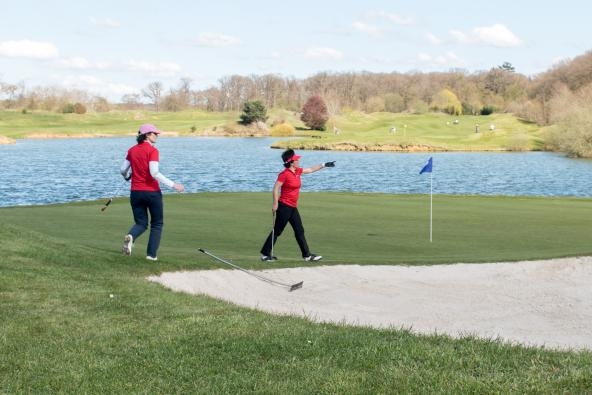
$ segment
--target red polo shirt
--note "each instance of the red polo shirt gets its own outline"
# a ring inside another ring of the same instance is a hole
[[[281,191],[279,201],[291,207],[297,207],[298,198],[301,185],[301,175],[304,169],[300,168],[296,168],[294,173],[288,168],[281,172],[278,176],[277,181],[282,182]]]
[[[131,186],[131,191],[160,191],[160,187],[158,181],[150,175],[149,161],[159,161],[159,151],[152,145],[148,142],[145,141],[138,144],[129,149],[126,158],[131,164],[132,173]]]

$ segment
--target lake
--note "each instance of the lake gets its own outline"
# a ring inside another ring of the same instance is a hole
[[[453,194],[525,196],[563,196],[592,197],[592,160],[568,159],[562,154],[539,152],[513,153],[408,153],[313,151],[297,151],[302,155],[301,166],[308,167],[327,161],[336,161],[336,167],[303,176],[303,191],[332,191],[373,192],[399,194],[429,194],[430,174],[418,173],[431,155],[433,158],[432,186],[434,194]],[[119,174],[119,168],[128,148],[136,142],[133,136],[113,138],[18,140],[16,144],[0,145],[0,157],[3,164],[0,187],[0,206],[33,205],[102,199],[114,196],[126,196],[128,187]],[[168,137],[163,135],[157,143],[161,156],[160,168],[162,173],[171,179],[184,184],[187,192],[226,191],[270,191],[277,175],[283,169],[280,150],[268,148],[276,138]],[[164,187],[164,193],[175,193]]]

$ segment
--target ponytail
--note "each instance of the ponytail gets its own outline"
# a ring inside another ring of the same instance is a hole
[[[147,136],[147,134],[138,134],[136,138],[136,140],[138,144],[141,143],[146,140]]]

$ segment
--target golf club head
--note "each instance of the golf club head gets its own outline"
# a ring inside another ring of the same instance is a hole
[[[111,203],[113,199],[114,198],[110,198],[107,202],[101,209],[102,212],[106,210],[107,208]]]

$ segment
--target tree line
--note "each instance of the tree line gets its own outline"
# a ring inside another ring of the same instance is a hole
[[[299,112],[311,96],[320,96],[326,104],[330,116],[346,110],[369,112],[398,112],[424,113],[430,111],[441,111],[453,114],[488,114],[494,112],[512,113],[525,120],[542,126],[555,125],[562,130],[584,124],[580,129],[585,130],[592,94],[592,51],[570,60],[562,62],[545,72],[533,77],[526,76],[516,71],[512,63],[506,62],[489,70],[472,73],[457,69],[446,72],[375,73],[367,72],[320,72],[308,78],[300,79],[273,74],[244,76],[233,75],[220,78],[215,86],[200,90],[192,89],[192,79],[181,78],[177,85],[166,89],[160,81],[153,81],[139,92],[124,95],[118,103],[110,103],[106,98],[78,90],[70,90],[54,87],[41,87],[27,88],[24,82],[13,84],[0,81],[0,106],[5,109],[64,111],[78,103],[92,111],[101,112],[113,109],[136,109],[149,107],[156,111],[178,111],[192,109],[207,111],[241,111],[245,102],[260,101],[268,108],[282,108]],[[558,139],[548,138],[552,144],[559,144]]]

